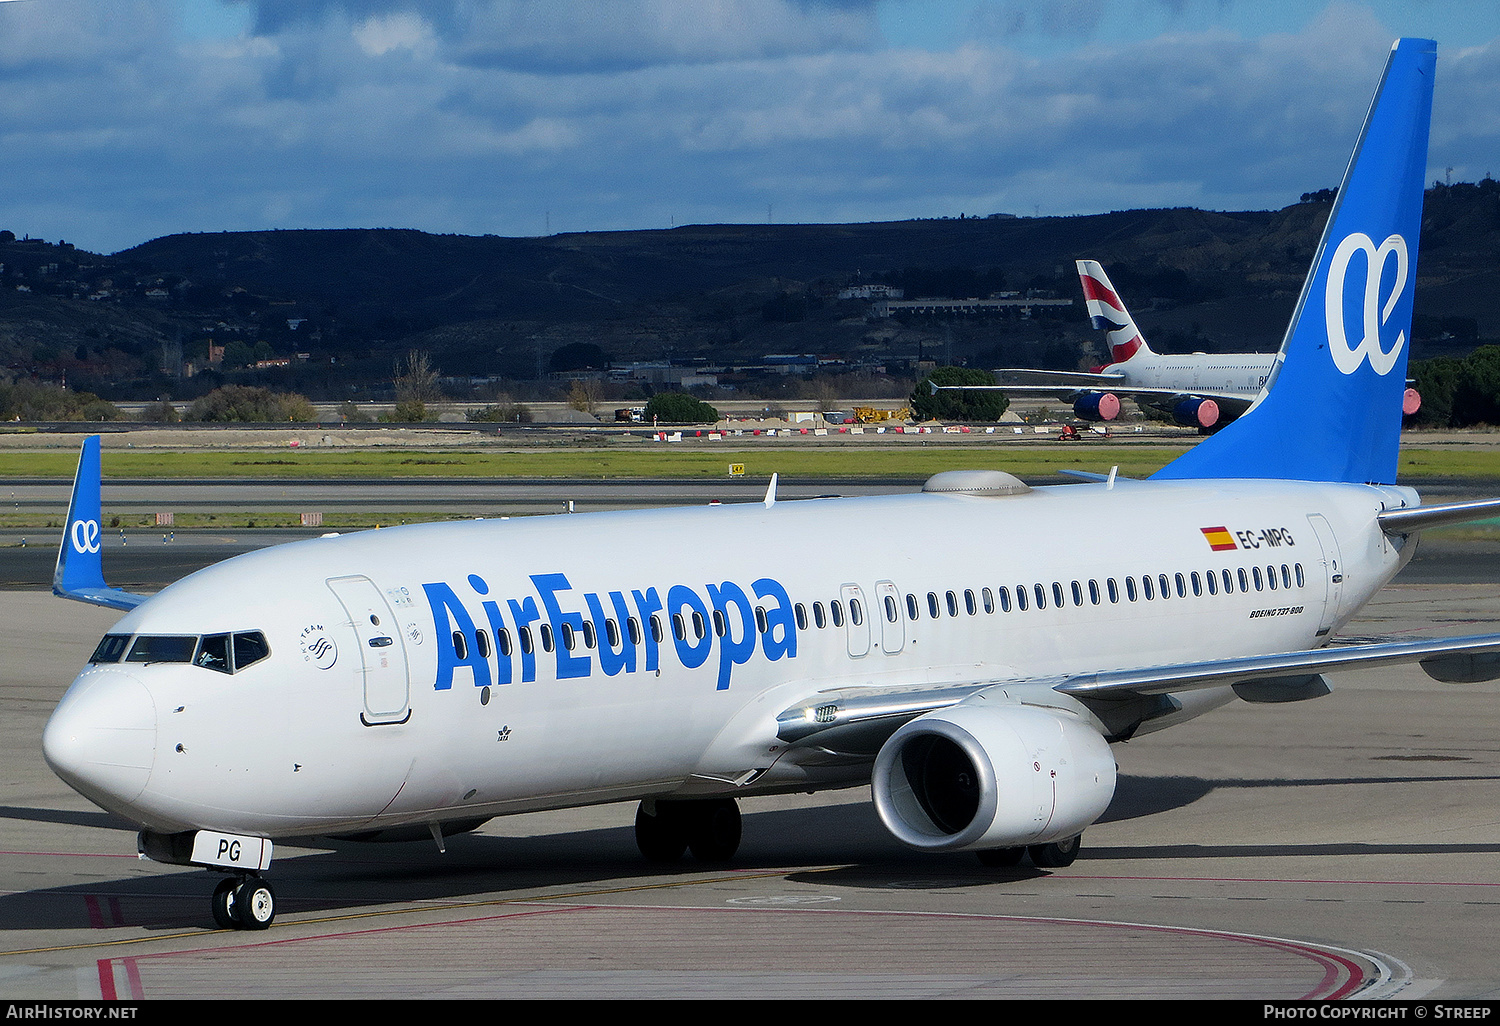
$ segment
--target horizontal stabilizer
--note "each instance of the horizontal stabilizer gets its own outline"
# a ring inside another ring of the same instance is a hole
[[[1427,529],[1500,517],[1500,499],[1488,499],[1393,510],[1380,513],[1377,518],[1381,530],[1388,535],[1402,535],[1418,532]]]

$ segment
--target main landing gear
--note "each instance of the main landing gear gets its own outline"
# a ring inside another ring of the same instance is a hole
[[[1078,855],[1081,839],[1081,835],[1049,843],[1020,847],[982,850],[976,853],[980,862],[987,867],[1010,867],[1018,865],[1024,856],[1029,855],[1033,865],[1038,868],[1063,868],[1071,865]]]
[[[274,919],[276,910],[274,892],[268,881],[256,875],[239,875],[222,880],[213,892],[212,903],[213,918],[218,926],[225,929],[263,930],[268,928]]]
[[[635,822],[636,842],[643,856],[652,863],[672,863],[678,861],[686,850],[691,850],[695,858],[704,863],[727,862],[736,853],[741,837],[741,817],[736,801],[730,798],[696,800],[643,800],[638,809]]]

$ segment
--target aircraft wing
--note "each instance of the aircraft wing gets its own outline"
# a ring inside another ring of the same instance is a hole
[[[1127,738],[1141,722],[1172,709],[1168,694],[1231,686],[1243,700],[1265,704],[1321,697],[1331,690],[1322,673],[1415,662],[1432,678],[1446,683],[1472,683],[1500,679],[1500,633],[1462,637],[1341,645],[1312,650],[1229,659],[1082,673],[1046,678],[978,681],[909,687],[845,688],[819,692],[783,711],[777,718],[778,737],[789,745],[822,748],[845,755],[873,754],[896,729],[920,715],[955,706],[991,688],[1012,690],[1034,704],[1053,704],[1059,695],[1078,700],[1105,725],[1112,737]]]
[[[1053,384],[1018,384],[931,386],[934,392],[945,390],[978,391],[998,391],[1013,396],[1037,398],[1054,398],[1070,401],[1087,392],[1110,392],[1118,397],[1143,400],[1149,403],[1166,403],[1176,399],[1191,397],[1211,399],[1225,409],[1241,413],[1252,404],[1253,398],[1240,394],[1209,389],[1205,390],[1118,385],[1119,377],[1104,375],[1093,375],[1082,372],[1055,372],[1066,379]]]

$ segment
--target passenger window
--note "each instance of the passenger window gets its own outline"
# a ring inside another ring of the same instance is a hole
[[[1145,600],[1150,601],[1155,598],[1153,580],[1150,575],[1143,575],[1142,582],[1143,593]]]
[[[1034,592],[1036,600],[1036,609],[1041,610],[1046,609],[1046,592],[1044,586],[1039,583],[1034,585]]]
[[[999,602],[1002,612],[1008,613],[1011,608],[1010,592],[1008,587],[1003,586],[998,589]]]
[[[1296,584],[1299,589],[1305,587],[1305,581],[1303,567],[1300,562],[1294,565],[1295,572]]]
[[[1239,588],[1242,593],[1248,593],[1250,590],[1249,582],[1245,568],[1238,568],[1238,574]]]
[[[132,646],[126,661],[134,663],[173,662],[190,663],[197,648],[198,640],[197,636],[138,636]]]
[[[888,622],[893,623],[897,622],[899,614],[898,606],[894,597],[888,595],[884,597],[884,603],[886,618]]]
[[[230,634],[204,636],[194,660],[195,665],[227,674],[234,672],[230,661]]]
[[[508,630],[502,628],[497,631],[496,637],[498,649],[503,656],[508,657],[512,654],[512,647]]]
[[[906,599],[909,619],[916,621],[919,617],[919,604],[914,594],[907,594]]]
[[[958,607],[957,596],[955,592],[950,590],[946,594],[946,600],[948,613],[950,617],[956,617],[958,614]]]
[[[575,647],[575,633],[570,623],[565,622],[560,625],[560,635],[563,646],[568,652],[572,652]],[[462,653],[459,658],[463,658]]]
[[[1282,564],[1280,568],[1283,586],[1288,589],[1292,587],[1290,569],[1287,564]]]
[[[1016,586],[1016,594],[1017,606],[1019,611],[1027,611],[1028,605],[1027,590],[1025,586]]]
[[[1266,568],[1268,585],[1271,590],[1277,590],[1278,584],[1276,569],[1273,565]]]
[[[1127,599],[1131,602],[1136,602],[1138,599],[1135,579],[1132,577],[1127,577],[1125,582]]]
[[[232,636],[234,672],[238,672],[270,655],[269,646],[263,634],[257,630],[253,632],[236,633]]]
[[[518,628],[518,636],[521,650],[523,654],[532,654],[534,647],[532,633],[529,626],[522,626]]]
[[[118,663],[128,647],[131,635],[125,634],[106,634],[101,641],[90,658],[89,663]]]
[[[627,634],[631,645],[639,645],[642,641],[642,634],[639,623],[634,616],[626,619]]]
[[[462,661],[467,659],[467,646],[466,639],[462,631],[452,631],[452,644],[458,660]]]
[[[1158,575],[1159,594],[1164,599],[1170,598],[1171,595],[1170,582],[1165,574]]]
[[[940,611],[939,600],[935,592],[929,592],[927,597],[930,617],[936,620],[940,615]]]
[[[1205,573],[1207,588],[1210,595],[1216,595],[1218,591],[1217,582],[1217,577],[1213,571],[1209,571]],[[1195,572],[1195,588],[1197,576]]]
[[[583,620],[583,638],[586,649],[594,649],[597,645],[597,630],[592,620]]]
[[[808,619],[805,605],[801,603],[797,603],[794,608],[796,623],[799,630],[808,630]]]
[[[989,587],[984,587],[982,591],[983,606],[987,614],[993,614],[995,610],[995,602],[993,592]]]
[[[1106,581],[1109,600],[1113,605],[1119,602],[1119,590],[1116,582],[1112,577]]]
[[[485,630],[481,629],[476,631],[476,647],[479,657],[487,659],[490,655],[490,649],[488,635]]]
[[[844,622],[843,606],[841,600],[834,600],[830,602],[830,608],[831,620],[834,627],[842,627]]]
[[[686,641],[686,635],[685,622],[681,613],[675,613],[672,618],[673,632],[674,636],[677,641]]]
[[[1065,604],[1063,586],[1057,582],[1053,582],[1052,589],[1055,608],[1063,608]]]
[[[716,636],[721,638],[725,636],[726,630],[726,620],[721,610],[715,609],[712,613],[712,619],[714,632]]]
[[[858,599],[852,598],[849,601],[849,613],[852,626],[860,626],[863,622],[862,604]]]
[[[692,622],[695,636],[695,640],[702,640],[706,635],[706,623],[701,613],[694,611],[692,614]]]
[[[607,644],[612,651],[620,646],[620,637],[618,628],[615,621],[607,618],[605,621],[605,631]]]
[[[664,640],[665,634],[660,617],[656,614],[652,614],[649,620],[651,634],[653,641],[659,644]]]
[[[1255,590],[1259,591],[1263,590],[1263,582],[1260,568],[1257,566],[1252,569]]]
[[[977,611],[977,603],[975,594],[971,588],[964,592],[965,609],[970,616],[976,615]]]
[[[1081,606],[1083,603],[1082,589],[1078,580],[1071,582],[1071,589],[1074,606]]]
[[[815,625],[819,629],[823,629],[826,625],[826,618],[824,608],[821,602],[815,602],[813,605],[813,616]]]
[[[755,617],[757,632],[762,635],[767,633],[769,629],[767,616],[763,607],[757,606],[755,609]]]
[[[539,624],[539,633],[543,651],[549,653],[554,652],[554,638],[550,625],[546,623]]]
[[[1224,569],[1221,573],[1223,585],[1223,589],[1226,594],[1233,594],[1234,591],[1233,576],[1228,569]]]

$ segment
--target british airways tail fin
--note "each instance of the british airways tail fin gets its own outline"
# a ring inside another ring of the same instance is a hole
[[[1110,350],[1112,364],[1124,363],[1143,351],[1150,356],[1151,351],[1100,264],[1092,260],[1077,260],[1076,264],[1093,327],[1106,332],[1106,340]]]
[[[102,526],[100,438],[96,435],[84,439],[54,574],[53,593],[60,597],[118,609],[131,609],[148,597],[109,587],[104,580],[102,566]]]
[[[1156,479],[1266,478],[1391,484],[1395,481],[1424,189],[1436,49],[1434,41],[1402,38],[1394,45],[1342,183],[1266,389],[1246,414],[1157,472]]]

